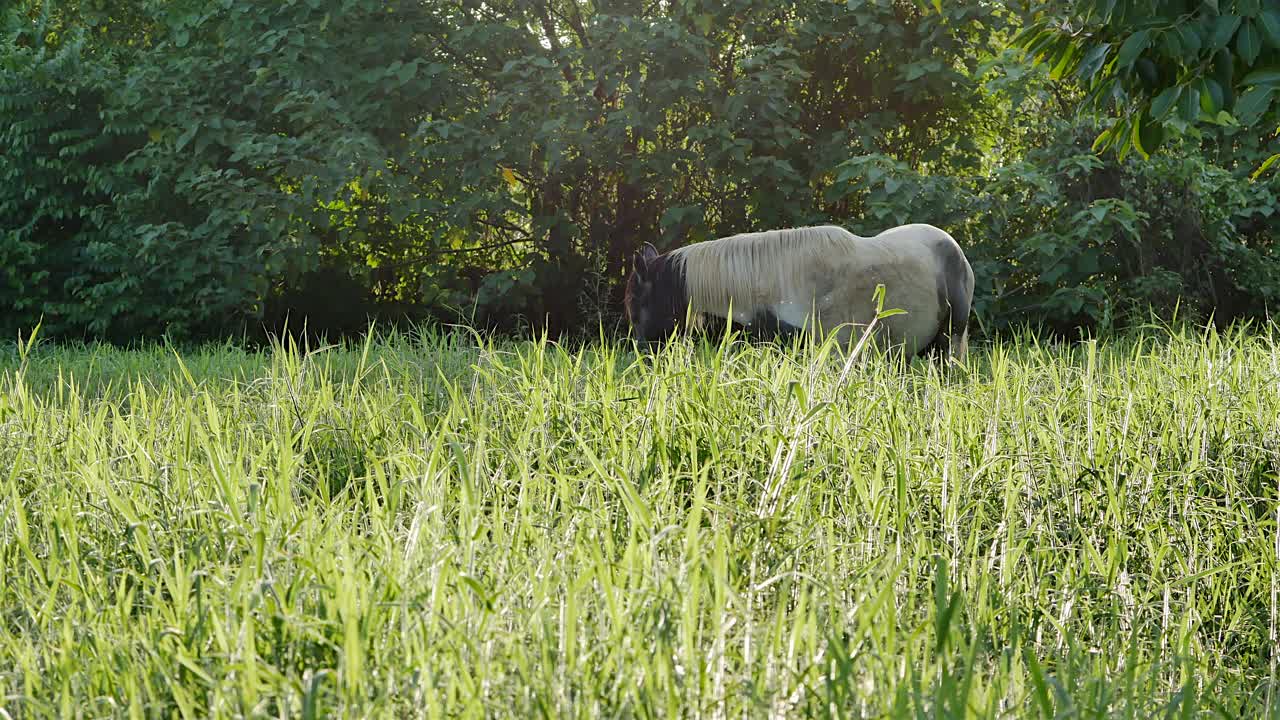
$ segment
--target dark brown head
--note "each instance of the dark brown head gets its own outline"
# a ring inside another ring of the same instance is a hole
[[[664,339],[674,331],[684,317],[688,303],[682,263],[659,253],[654,246],[646,242],[633,258],[633,268],[627,282],[624,304],[635,337],[639,340],[650,343]]]

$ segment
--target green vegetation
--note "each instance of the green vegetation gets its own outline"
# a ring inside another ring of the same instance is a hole
[[[1271,130],[1280,120],[1271,107],[1280,95],[1280,6],[1265,0],[1070,0],[1066,2],[1030,3],[1038,8],[1037,17],[1014,42],[1051,67],[1054,77],[1077,77],[1088,91],[1084,103],[1106,114],[1116,112],[1122,115],[1097,138],[1094,148],[1116,147],[1122,155],[1132,148],[1146,155],[1157,149],[1166,137],[1189,133],[1198,138],[1204,123]],[[1265,159],[1255,174],[1263,171],[1280,158],[1280,152]]]
[[[0,337],[12,338],[41,322],[48,337],[212,339],[281,326],[287,313],[329,333],[366,328],[368,317],[447,320],[517,331],[545,325],[556,336],[615,322],[625,260],[645,240],[663,248],[739,232],[825,221],[868,235],[900,222],[929,222],[952,231],[975,264],[978,318],[985,333],[1036,323],[1058,332],[1107,328],[1174,312],[1222,321],[1266,317],[1280,301],[1280,172],[1254,174],[1277,149],[1275,12],[1257,0],[1010,3],[973,0],[596,0],[193,2],[186,0],[16,0],[0,11],[0,309]],[[1168,131],[1151,159],[1093,151],[1097,136],[1152,138],[1151,111]],[[1119,133],[1081,109],[1121,121]]]
[[[1013,3],[978,0],[288,0],[14,0],[0,9],[0,342],[40,332],[55,344],[0,345],[0,717],[1280,717],[1280,348],[1272,335],[1241,329],[1280,308],[1280,13],[1260,0],[1083,0]],[[847,366],[833,349],[682,340],[641,360],[615,337],[626,258],[645,240],[663,249],[737,232],[825,222],[869,235],[901,222],[932,222],[957,237],[976,271],[975,352],[967,366],[895,366],[871,356]],[[369,317],[427,328],[300,350],[281,327],[335,337],[367,330]],[[1175,315],[1217,330],[1111,332]],[[536,338],[441,330],[453,320]],[[246,340],[177,353],[170,344],[232,337]],[[1111,337],[1067,345],[1036,338]]]
[[[15,717],[757,717],[761,716],[1026,717],[1276,717],[1277,527],[1280,349],[1272,338],[1211,332],[1060,346],[1023,341],[976,350],[969,367],[894,369],[873,358],[841,379],[841,358],[821,349],[678,341],[646,364],[618,345],[489,342],[462,335],[393,336],[358,346],[248,351],[218,345],[179,356],[169,349],[9,348],[0,365],[0,714]]]

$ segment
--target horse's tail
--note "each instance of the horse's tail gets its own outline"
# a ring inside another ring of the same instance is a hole
[[[940,308],[939,327],[930,349],[934,351],[941,357],[952,357],[962,361],[967,354],[968,338],[968,322],[971,311],[975,280],[971,266],[958,244],[947,235],[948,242],[942,242],[935,246],[940,255],[942,273],[938,280]]]
[[[960,361],[964,361],[967,355],[968,347],[968,325],[966,317],[959,335],[958,342],[951,342],[951,356]]]
[[[974,278],[972,270],[967,260],[963,260],[965,272],[960,278],[948,278],[948,301],[951,311],[948,323],[949,344],[952,357],[963,361],[967,355],[968,345],[968,325],[974,289]]]

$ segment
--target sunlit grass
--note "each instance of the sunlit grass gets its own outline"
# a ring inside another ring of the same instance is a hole
[[[1265,337],[1206,333],[1041,348],[1030,340],[975,349],[967,367],[856,365],[841,386],[837,354],[768,345],[677,342],[646,362],[618,344],[489,343],[467,334],[387,337],[364,345],[251,352],[224,345],[192,351],[41,347],[0,349],[0,717],[761,717],[765,716],[1024,717],[1274,716],[1280,414],[1280,347]]]

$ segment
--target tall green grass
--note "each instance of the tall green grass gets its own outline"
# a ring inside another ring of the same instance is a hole
[[[1279,717],[1276,683],[1280,348],[1267,338],[1209,332],[1044,348],[1029,340],[975,350],[966,368],[919,363],[904,369],[873,358],[840,377],[842,358],[822,349],[680,341],[647,360],[616,344],[497,343],[462,334],[387,337],[365,344],[265,351],[9,347],[0,360],[0,718],[49,717]]]

